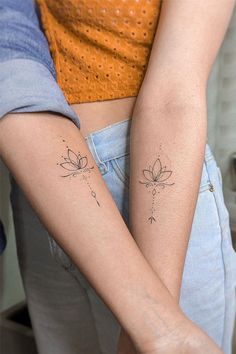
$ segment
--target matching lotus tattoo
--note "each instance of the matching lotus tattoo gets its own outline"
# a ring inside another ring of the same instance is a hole
[[[144,179],[144,180],[140,181],[139,179],[139,183],[143,184],[151,193],[152,197],[151,207],[150,212],[150,216],[148,216],[148,221],[151,223],[156,222],[156,218],[154,216],[156,210],[155,207],[156,198],[157,194],[159,194],[158,188],[164,189],[167,186],[171,186],[175,184],[166,181],[171,177],[172,173],[172,171],[171,170],[167,170],[167,166],[163,166],[159,156],[158,158],[154,161],[153,165],[149,165],[149,169],[143,169],[142,171]]]
[[[80,151],[77,154],[71,149],[67,146],[66,145],[67,151],[67,157],[61,156],[63,158],[63,162],[59,163],[56,164],[59,165],[68,172],[66,174],[61,176],[62,177],[73,177],[80,176],[82,180],[86,183],[91,195],[94,199],[100,208],[100,204],[97,198],[96,192],[93,189],[89,180],[92,172],[94,168],[94,166],[89,167],[88,164],[88,159],[86,155],[81,155]],[[65,142],[64,138],[62,141]]]
[[[161,161],[159,154],[152,164],[142,170],[142,175],[143,179],[138,181],[138,182],[146,187],[148,191],[151,195],[151,208],[149,209],[150,213],[147,219],[150,224],[156,222],[155,211],[156,211],[155,207],[157,195],[161,192],[157,189],[164,189],[165,187],[174,185],[175,183],[169,181],[172,175],[172,171],[165,166]],[[73,177],[80,176],[82,180],[86,183],[89,190],[90,194],[94,199],[99,207],[101,206],[97,198],[96,192],[93,189],[89,180],[92,172],[95,166],[88,167],[88,159],[86,155],[82,155],[80,152],[76,153],[66,145],[67,151],[66,157],[62,156],[63,162],[57,164],[66,171],[64,175],[61,175],[61,177]],[[64,138],[62,141],[65,142]],[[161,150],[161,144],[160,147]]]

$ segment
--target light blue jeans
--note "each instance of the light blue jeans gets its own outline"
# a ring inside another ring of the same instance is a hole
[[[23,193],[11,176],[12,187],[11,198],[16,233],[17,247],[20,267],[39,353],[46,354],[116,354],[116,348],[120,330],[120,326],[113,314],[80,271],[47,232],[28,203]],[[235,314],[236,260],[236,254],[232,245],[229,223],[229,215],[223,200],[221,172],[207,143],[205,151],[205,157],[197,202],[184,269],[181,291],[180,306],[189,318],[204,330],[223,350],[225,354],[232,354],[231,344]],[[130,160],[129,149],[130,126],[131,120],[127,119],[90,134],[85,138],[90,150],[125,222],[129,227],[129,164]]]

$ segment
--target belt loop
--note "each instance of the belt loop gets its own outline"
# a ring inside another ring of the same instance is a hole
[[[108,168],[107,164],[102,161],[101,160],[97,152],[96,147],[94,143],[93,134],[91,133],[87,136],[87,140],[88,146],[91,152],[98,167],[101,173],[102,174],[106,174],[104,173],[108,172]]]

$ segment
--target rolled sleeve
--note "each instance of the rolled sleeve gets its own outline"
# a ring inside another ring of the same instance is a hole
[[[42,29],[38,8],[35,0],[1,0],[0,3],[0,118],[9,113],[16,113],[45,111],[49,111],[61,114],[73,121],[78,128],[80,128],[80,122],[76,113],[68,103],[62,91],[57,82],[55,69],[46,37]]]
[[[49,49],[48,43],[41,26],[38,8],[35,0],[0,0],[0,119],[9,113],[40,112],[45,111],[49,111],[60,114],[69,119],[80,129],[80,121],[76,113],[68,103],[62,91],[57,82],[54,64]],[[0,255],[6,246],[6,237],[3,226],[0,219]]]
[[[80,128],[80,122],[76,113],[67,102],[63,93],[49,70],[42,63],[29,59],[13,59],[0,63],[0,117],[2,117],[9,112],[14,113],[48,111],[59,113],[73,121],[78,128]]]

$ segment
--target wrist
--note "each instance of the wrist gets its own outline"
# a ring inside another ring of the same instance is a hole
[[[131,331],[127,329],[127,333],[132,340],[137,351],[141,353],[146,351],[151,350],[154,345],[158,345],[160,343],[164,340],[169,338],[173,335],[177,334],[180,328],[187,328],[190,322],[177,304],[173,301],[170,305],[170,303],[164,305],[164,307],[162,303],[160,310],[160,304],[158,303],[157,307],[152,307],[150,313],[146,312],[141,321],[138,321],[138,325]]]
[[[184,345],[189,346],[193,345],[193,341],[197,345],[198,336],[196,336],[196,332],[198,329],[187,317],[183,316],[176,320],[166,332],[166,334],[158,335],[154,338],[150,338],[145,341],[141,342],[138,345],[135,341],[134,344],[135,348],[138,354],[143,354],[162,353],[163,348],[165,353],[170,353],[172,349],[174,353],[178,353],[182,350]]]
[[[211,338],[203,331],[187,318],[184,321],[179,323],[175,330],[174,330],[167,336],[162,337],[155,341],[147,343],[145,348],[144,346],[141,351],[137,351],[137,354],[167,354],[171,353],[173,354],[186,353],[190,354],[194,353],[198,354],[205,353],[224,354],[221,350]]]

